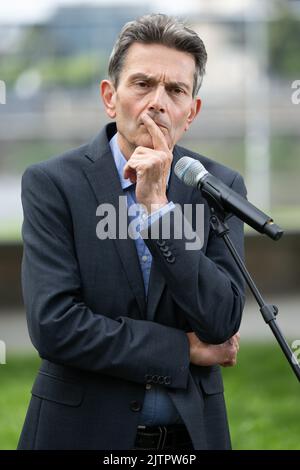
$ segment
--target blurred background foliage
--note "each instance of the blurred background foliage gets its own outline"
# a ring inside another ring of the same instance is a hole
[[[299,18],[292,15],[291,11],[285,8],[282,8],[280,17],[269,24],[269,40],[270,62],[270,72],[280,77],[293,79],[295,77],[299,77],[300,71],[299,49],[300,39],[300,25]]]
[[[230,17],[226,12],[225,4],[215,0],[209,4],[203,0],[193,16],[183,15],[205,41],[208,52],[208,66],[201,93],[203,104],[201,114],[181,143],[241,172],[246,181],[249,199],[266,211],[271,211],[285,223],[287,229],[300,229],[300,217],[299,200],[296,182],[300,167],[299,108],[291,103],[291,83],[300,76],[299,67],[300,11],[299,2],[247,0],[248,10],[238,9],[239,2],[229,2],[237,5]],[[19,193],[20,177],[27,166],[82,144],[91,138],[107,120],[99,95],[99,82],[107,76],[107,62],[114,42],[120,29],[126,21],[151,11],[151,4],[143,1],[139,6],[127,5],[116,6],[78,5],[60,6],[41,21],[24,24],[0,24],[0,79],[6,83],[8,103],[0,108],[0,240],[19,240],[22,215]],[[9,211],[4,201],[6,184],[15,186],[15,197]],[[260,84],[268,79],[268,88],[265,94]]]
[[[39,58],[35,59],[30,56],[30,60],[24,58],[23,60],[15,56],[7,58],[1,67],[1,75],[5,77],[8,88],[13,88],[19,78],[24,72],[24,70],[33,71],[39,76],[43,84],[43,89],[45,90],[57,87],[73,87],[78,88],[90,86],[91,82],[99,79],[99,77],[104,77],[106,65],[107,57],[96,53],[91,54],[84,54],[67,57],[53,57]]]
[[[103,48],[100,42],[98,49],[90,49],[88,40],[86,50],[83,46],[80,50],[71,47],[73,33],[65,26],[66,31],[64,35],[57,35],[55,20],[47,28],[44,24],[28,26],[22,33],[22,38],[19,43],[17,49],[14,54],[9,50],[0,55],[1,63],[1,78],[5,80],[8,88],[13,88],[21,74],[27,69],[36,69],[41,75],[43,86],[89,87],[93,81],[99,81],[105,77],[110,48]],[[300,22],[298,17],[293,15],[291,10],[280,6],[277,17],[268,23],[269,35],[269,73],[279,78],[287,78],[292,80],[300,74],[299,50],[300,38]],[[232,43],[237,42],[241,43],[244,39],[242,23],[236,22],[232,24],[230,35]]]

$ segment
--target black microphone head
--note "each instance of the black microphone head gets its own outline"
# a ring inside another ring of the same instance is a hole
[[[177,177],[186,184],[193,187],[196,187],[203,176],[208,173],[204,166],[197,160],[187,156],[183,156],[183,157],[179,159],[174,168],[174,171]]]

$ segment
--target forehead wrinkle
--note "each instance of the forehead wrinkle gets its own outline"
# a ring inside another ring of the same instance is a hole
[[[123,75],[126,81],[128,81],[128,77],[136,73],[140,73],[153,76],[154,66],[159,73],[174,73],[172,82],[184,84],[189,92],[193,90],[194,86],[195,66],[195,60],[191,54],[160,44],[141,44],[135,41],[129,48],[126,53],[120,75]],[[191,71],[191,84],[185,82],[187,72],[189,76]],[[167,71],[166,68],[166,62],[170,61]],[[186,71],[185,72],[183,77],[182,70]],[[192,64],[192,70],[189,69]]]

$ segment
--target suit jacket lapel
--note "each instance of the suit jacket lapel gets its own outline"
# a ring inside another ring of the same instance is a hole
[[[119,254],[122,265],[127,277],[130,286],[136,298],[141,313],[141,317],[145,319],[146,309],[146,303],[143,279],[134,240],[127,236],[125,240],[118,237],[119,205],[119,197],[124,195],[120,182],[118,174],[109,145],[106,130],[103,130],[90,145],[86,156],[91,163],[87,166],[85,165],[83,169],[95,194],[98,204],[110,204],[116,209],[117,223],[117,238],[114,238],[115,246]],[[113,125],[108,125],[107,130],[108,134],[114,131]]]

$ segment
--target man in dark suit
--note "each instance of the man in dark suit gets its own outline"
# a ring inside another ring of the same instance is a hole
[[[43,361],[32,389],[32,396],[18,448],[25,449],[229,449],[230,443],[220,366],[235,365],[238,347],[238,333],[244,301],[244,282],[222,241],[210,230],[210,209],[198,191],[183,184],[174,174],[174,165],[184,154],[200,160],[208,171],[241,194],[247,194],[242,178],[235,172],[215,162],[176,145],[199,111],[201,102],[197,95],[205,69],[206,57],[205,47],[197,34],[174,19],[161,15],[149,15],[124,26],[110,59],[109,70],[110,79],[101,83],[102,98],[108,116],[116,121],[106,126],[91,143],[44,162],[29,167],[23,175],[22,186],[24,253],[22,267],[22,283],[30,336]],[[228,219],[232,240],[243,256],[243,225],[235,216]],[[125,225],[137,220],[136,237],[125,236],[122,212],[125,200],[126,214],[136,205],[140,210],[136,219],[131,214]],[[204,207],[203,233],[201,241],[196,229],[195,210],[201,203]],[[191,204],[193,215],[189,221],[182,210],[185,204]],[[178,219],[184,228],[181,237],[177,237]],[[112,209],[116,218],[112,221],[104,216]],[[188,245],[193,238],[199,249]],[[169,235],[162,231],[167,222]]]

